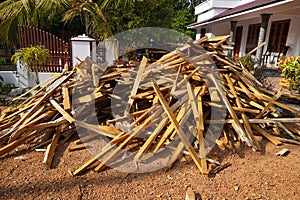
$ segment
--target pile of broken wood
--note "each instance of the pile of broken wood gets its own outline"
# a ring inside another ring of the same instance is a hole
[[[170,167],[183,153],[190,156],[202,174],[209,173],[207,162],[214,162],[206,156],[212,145],[217,145],[221,148],[234,148],[236,142],[241,142],[258,151],[262,148],[258,140],[263,137],[276,145],[286,142],[300,145],[300,124],[299,111],[283,103],[286,100],[300,101],[300,96],[284,94],[280,92],[276,93],[267,90],[242,66],[231,60],[222,52],[228,48],[226,45],[228,37],[205,38],[192,42],[188,42],[183,46],[165,55],[154,63],[149,63],[145,56],[141,62],[133,61],[126,63],[118,61],[110,66],[103,65],[99,66],[88,58],[80,62],[73,71],[66,71],[45,81],[41,90],[38,86],[27,92],[36,91],[34,95],[15,108],[8,108],[1,113],[0,124],[0,156],[4,156],[23,144],[27,144],[29,149],[37,149],[46,148],[44,160],[45,165],[50,168],[57,146],[67,142],[75,133],[79,133],[80,139],[72,143],[71,151],[83,149],[87,141],[99,135],[106,143],[92,152],[95,156],[70,174],[77,175],[88,169],[94,168],[95,171],[100,171],[115,162],[131,157],[136,161],[140,160],[146,153],[157,154],[164,149],[168,149],[169,155],[166,166]],[[131,155],[124,156],[128,151]]]

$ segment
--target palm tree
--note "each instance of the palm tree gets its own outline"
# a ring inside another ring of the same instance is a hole
[[[10,46],[14,45],[17,40],[17,25],[19,24],[37,27],[38,28],[43,28],[42,25],[47,25],[47,23],[42,23],[40,20],[42,17],[50,19],[50,18],[67,9],[69,5],[69,0],[39,0],[41,1],[33,0],[6,0],[0,4],[0,41],[4,42]]]
[[[91,0],[82,0],[80,1],[76,1],[71,4],[71,9],[68,10],[64,15],[62,21],[67,22],[72,21],[75,17],[80,17],[82,22],[85,26],[86,34],[92,37],[99,39],[103,39],[107,37],[112,35],[111,29],[110,29],[108,24],[103,14],[101,9],[96,2],[94,2]]]

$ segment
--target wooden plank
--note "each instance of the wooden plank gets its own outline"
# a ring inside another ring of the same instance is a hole
[[[9,143],[6,145],[0,148],[0,156],[2,156],[7,153],[11,152],[12,150],[16,148],[20,145],[26,142],[30,137],[35,136],[35,135],[37,132],[38,131],[34,131],[30,133],[30,134],[22,136],[22,137]]]
[[[288,129],[285,127],[285,125],[280,122],[277,122],[278,126],[284,130],[289,136],[295,140],[298,140],[296,136]]]
[[[264,119],[249,119],[249,122],[252,123],[256,124],[271,123],[281,122],[284,123],[300,123],[300,118],[268,118]],[[224,120],[205,120],[205,124],[228,124],[236,122],[232,119],[226,119]],[[243,123],[243,121],[241,120],[238,121],[241,123]]]
[[[87,129],[97,133],[104,136],[111,138],[115,138],[117,135],[121,133],[121,131],[116,128],[112,126],[104,126],[89,124],[81,121],[77,121],[75,122],[76,126],[79,126]]]
[[[92,72],[93,82],[94,86],[97,87],[99,86],[99,78],[97,74],[98,74],[98,65],[94,64],[92,64],[91,68]]]
[[[49,91],[41,97],[31,109],[23,116],[22,117],[10,130],[10,131],[3,136],[0,137],[0,143],[5,140],[6,140],[11,134],[13,138],[13,132],[21,125],[22,125],[25,120],[40,108],[38,107],[43,104],[45,100],[49,98],[56,90],[59,86],[67,80],[73,75],[74,71],[68,74],[68,75],[64,77],[62,81],[61,81]]]
[[[60,106],[54,99],[50,99],[50,103],[52,104],[54,108],[56,108],[57,111],[61,114],[62,114],[63,117],[71,124],[75,121],[73,117]]]
[[[67,87],[63,86],[62,88],[63,102],[63,107],[65,111],[70,112],[71,110],[71,104],[70,100],[69,91]]]
[[[243,107],[241,108],[233,106],[232,108],[236,111],[242,112],[246,112],[256,114],[258,114],[262,111],[255,109],[251,109]],[[211,102],[205,102],[205,105],[209,106],[213,106],[218,108],[222,108],[226,109],[227,107],[223,105]]]
[[[51,167],[51,163],[52,165],[53,158],[57,144],[61,134],[61,129],[66,125],[62,125],[58,127],[57,131],[53,137],[51,142],[48,146],[46,150],[43,162],[46,167],[46,168],[50,169]]]
[[[274,137],[266,131],[258,126],[254,124],[252,124],[251,127],[253,127],[254,131],[255,130],[260,134],[270,141],[277,146],[278,145],[282,144],[282,142],[281,142]]]
[[[135,95],[136,95],[139,85],[143,77],[143,74],[148,61],[148,59],[147,58],[143,56],[143,57],[140,67],[139,65],[139,70],[138,70],[136,78],[135,76],[135,81],[129,97],[128,103],[124,113],[125,117],[127,114],[128,116],[132,105],[134,101],[135,100],[131,98]]]
[[[155,118],[156,120],[158,116],[161,115],[161,109],[157,109],[151,116],[144,120],[142,124],[134,128],[133,131],[130,132],[128,137],[117,146],[116,145],[114,146],[115,148],[110,154],[105,156],[105,158],[101,159],[101,161],[100,163],[94,170],[97,172],[101,171],[109,160],[113,159],[113,157],[117,155],[117,154],[128,142],[139,134],[144,131],[145,127],[150,123],[155,123]]]
[[[138,126],[128,135],[129,134],[123,135],[126,133],[122,132],[118,135],[106,145],[104,146],[100,152],[87,162],[73,172],[70,173],[74,176],[75,176],[81,173],[87,168],[96,162],[99,158],[105,154],[110,150],[117,144],[120,142],[122,142],[117,149],[117,151],[112,153],[115,154],[111,156],[105,161],[107,161],[115,155],[118,151],[118,148],[122,148],[122,146],[123,146],[136,135],[140,133],[147,124],[157,117],[157,115],[161,114],[161,111],[156,111],[148,118],[144,121],[142,125]],[[98,168],[96,168],[100,170],[105,164],[106,163],[102,163]],[[131,124],[131,128],[135,125],[133,124],[135,123]]]
[[[160,138],[156,144],[155,145],[153,151],[154,153],[158,151],[161,146],[162,145],[164,144],[168,137],[170,137],[171,134],[175,128],[174,128],[173,124],[171,124],[167,127],[166,131],[163,132],[163,134],[161,134]],[[182,119],[185,114],[189,114],[188,109],[189,108],[185,105],[183,105],[180,109],[177,115],[176,120],[179,121]],[[174,112],[174,106],[172,112]]]
[[[158,96],[161,103],[165,111],[174,127],[178,134],[185,147],[189,152],[197,167],[200,171],[202,173],[204,173],[203,169],[201,165],[201,162],[196,153],[187,139],[185,134],[179,124],[174,114],[171,110],[163,96],[155,82],[153,80],[153,87],[155,91]]]
[[[199,116],[198,129],[197,138],[199,142],[199,156],[201,161],[201,165],[203,168],[204,173],[208,173],[207,163],[206,160],[206,156],[205,143],[203,134],[204,130],[204,117],[202,103],[203,105],[202,98],[202,97],[199,93],[198,98],[198,104]]]
[[[69,147],[68,150],[70,152],[82,150],[87,148],[86,147],[84,144],[79,144],[81,145],[72,146],[74,147]]]
[[[169,119],[168,118],[164,118],[157,126],[153,132],[152,131],[151,135],[145,142],[142,146],[137,153],[134,158],[135,159],[137,160],[138,159],[142,156],[142,153],[146,152],[150,147],[153,143],[154,141],[160,133],[165,126],[166,126],[169,121]]]
[[[190,83],[187,80],[186,84],[187,90],[189,97],[189,102],[191,106],[193,113],[194,119],[197,125],[198,123],[199,125],[199,119],[200,121],[199,117],[198,106],[195,94],[193,89]]]
[[[11,100],[14,101],[18,100],[23,97],[24,97],[33,91],[37,89],[43,85],[49,82],[52,83],[62,76],[64,74],[55,75],[54,73],[53,75],[39,84],[35,86],[19,96]],[[42,88],[44,89],[42,90],[46,90],[45,89],[48,85],[48,84]]]
[[[36,124],[40,123],[40,121],[45,120],[47,120],[52,117],[55,113],[56,112],[50,111],[45,112],[41,114],[37,117],[36,116],[38,115],[32,115],[30,118],[32,119],[25,124],[20,126],[14,133],[15,134],[11,136],[9,141],[13,141],[18,138],[22,135],[24,131],[29,130],[34,130],[33,127],[35,127]],[[40,110],[43,111],[43,110],[44,109]]]
[[[248,146],[253,146],[252,142],[247,138],[246,133],[239,120],[228,99],[227,98],[226,94],[224,93],[223,89],[216,79],[213,74],[209,74],[208,76],[213,82],[217,88],[219,93],[221,96],[223,100],[223,101],[232,117],[234,121],[234,122],[232,125],[235,130],[239,136],[241,140],[246,142]]]
[[[241,114],[244,125],[245,130],[248,137],[251,141],[253,143],[255,151],[256,150],[261,151],[261,148],[259,144],[255,138],[250,125],[248,118],[243,111]],[[231,79],[228,74],[225,74],[225,77],[232,93],[239,108],[242,108],[242,105],[237,94],[234,86]]]

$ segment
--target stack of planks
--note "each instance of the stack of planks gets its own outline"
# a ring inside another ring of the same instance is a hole
[[[141,62],[133,61],[126,64],[118,61],[113,65],[107,67],[104,63],[101,67],[88,58],[80,62],[73,71],[66,71],[46,81],[46,85],[16,108],[8,108],[2,112],[0,120],[0,156],[7,154],[20,145],[25,143],[29,144],[34,148],[46,147],[44,161],[45,165],[50,168],[57,145],[64,143],[77,131],[81,138],[75,141],[70,151],[83,149],[89,140],[97,141],[96,137],[100,136],[101,141],[106,140],[105,144],[93,151],[94,156],[80,167],[70,173],[75,176],[90,168],[98,172],[114,163],[130,157],[136,161],[143,160],[143,155],[150,153],[154,155],[166,149],[170,152],[165,166],[170,167],[183,153],[190,155],[195,164],[202,174],[209,174],[207,161],[214,162],[206,156],[212,145],[233,149],[236,142],[242,142],[256,151],[262,150],[258,138],[263,137],[276,145],[287,142],[299,145],[300,128],[300,111],[283,103],[284,99],[292,99],[299,102],[300,97],[266,90],[243,66],[232,61],[222,52],[230,47],[226,46],[228,36],[212,38],[202,38],[193,42],[188,42],[183,46],[165,55],[154,63],[148,63],[148,59],[144,56]]]

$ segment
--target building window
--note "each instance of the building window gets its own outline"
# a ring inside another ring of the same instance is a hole
[[[260,23],[258,24],[250,24],[248,28],[248,33],[246,47],[246,53],[250,52],[252,50],[257,47],[258,43],[258,41],[260,29],[261,24]]]
[[[288,34],[290,23],[290,19],[287,20],[277,21],[272,22],[271,27],[269,38],[268,47],[272,52],[281,52],[284,48],[286,44]]]

